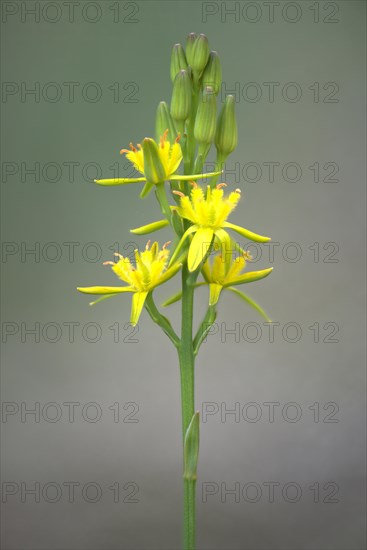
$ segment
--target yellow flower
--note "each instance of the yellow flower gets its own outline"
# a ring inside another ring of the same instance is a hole
[[[175,141],[173,145],[167,140],[168,131],[167,129],[160,139],[159,145],[152,138],[145,138],[143,142],[143,147],[139,144],[135,147],[130,143],[131,150],[123,149],[119,153],[126,153],[126,158],[134,165],[135,169],[145,176],[150,183],[159,183],[168,179],[177,171],[183,157],[181,147],[179,143],[179,136]],[[151,173],[154,172],[153,178]]]
[[[142,177],[130,178],[123,178],[103,179],[95,180],[95,183],[105,186],[111,186],[129,184],[140,182],[145,182],[145,185],[141,193],[141,197],[146,196],[154,185],[162,184],[165,180],[178,181],[182,181],[197,180],[206,177],[214,177],[220,174],[220,171],[199,174],[187,175],[176,174],[183,157],[182,151],[179,142],[180,136],[178,136],[172,145],[167,139],[169,131],[168,128],[160,138],[159,144],[151,138],[146,137],[141,144],[136,147],[130,142],[130,150],[124,148],[119,153],[126,154],[126,158],[132,163],[136,170],[142,174]]]
[[[232,252],[226,249],[225,252],[215,256],[213,261],[207,260],[202,267],[202,273],[205,281],[197,283],[194,286],[199,287],[205,285],[209,285],[209,306],[215,306],[219,299],[222,290],[228,290],[234,293],[240,297],[260,313],[266,320],[270,322],[270,320],[262,308],[256,302],[233,286],[253,282],[265,278],[273,271],[273,268],[268,268],[263,270],[241,273],[246,266],[246,261],[251,259],[250,253],[246,252],[241,256],[232,259]],[[178,301],[182,296],[182,292],[179,292],[166,301],[162,306],[167,306]]]
[[[222,254],[215,256],[213,263],[208,260],[203,264],[202,270],[203,276],[210,289],[209,305],[213,305],[217,303],[221,292],[224,288],[235,292],[233,286],[256,281],[268,276],[273,271],[273,267],[258,271],[253,271],[245,273],[240,273],[245,269],[247,259],[251,259],[251,256],[247,253],[234,259],[226,257],[231,252],[228,252],[223,258]]]
[[[171,262],[176,259],[185,241],[189,235],[195,233],[190,245],[188,255],[188,265],[189,271],[195,271],[198,267],[206,255],[213,240],[217,244],[223,244],[227,250],[230,250],[232,241],[226,229],[232,229],[244,237],[257,242],[268,242],[270,238],[258,235],[246,229],[226,221],[229,215],[235,208],[240,199],[240,190],[237,189],[226,197],[224,196],[222,187],[227,185],[222,183],[218,185],[213,189],[209,186],[207,186],[206,196],[203,191],[197,184],[193,182],[193,188],[189,197],[178,191],[173,191],[180,196],[180,205],[176,209],[180,216],[185,219],[189,220],[192,224],[186,231],[182,237],[172,257]]]
[[[135,267],[130,261],[130,259],[119,254],[115,253],[119,258],[118,263],[110,262],[104,262],[104,265],[111,265],[114,272],[120,279],[128,284],[128,286],[120,287],[101,286],[87,287],[80,287],[76,290],[86,294],[102,295],[103,297],[91,303],[91,305],[105,298],[111,297],[124,292],[133,292],[131,315],[130,321],[132,325],[136,325],[140,316],[142,310],[147,296],[152,290],[174,276],[180,268],[182,264],[175,264],[167,269],[169,250],[165,247],[170,243],[166,243],[160,251],[158,242],[154,242],[150,249],[150,241],[148,241],[145,250],[141,253],[135,249]]]

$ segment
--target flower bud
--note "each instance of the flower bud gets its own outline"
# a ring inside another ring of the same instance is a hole
[[[174,81],[171,102],[171,114],[174,120],[185,121],[189,117],[191,106],[191,97],[192,93],[191,86],[191,79],[187,70],[181,70],[176,76]]]
[[[213,50],[210,54],[209,59],[204,71],[202,78],[202,82],[204,87],[209,86],[213,87],[214,93],[217,95],[219,92],[222,81],[222,71],[218,53]]]
[[[195,121],[194,132],[194,136],[198,143],[201,144],[209,145],[214,141],[216,126],[216,97],[213,88],[207,85],[202,92],[199,103]]]
[[[187,61],[191,66],[192,52],[193,46],[197,37],[196,33],[190,33],[187,38],[186,45],[186,57]]]
[[[166,175],[164,167],[162,163],[159,155],[158,146],[154,140],[150,138],[144,138],[142,146],[144,158],[144,173],[146,177],[148,182],[152,184],[156,184],[164,181]]]
[[[189,64],[196,73],[201,73],[205,68],[209,57],[210,51],[207,37],[203,34],[200,34],[193,42],[192,47],[190,38],[190,47],[188,41],[187,52],[187,59]],[[188,36],[191,37],[191,35]]]
[[[177,136],[177,131],[173,120],[170,113],[168,106],[166,102],[162,101],[158,105],[156,113],[156,124],[155,128],[156,132],[156,141],[159,142],[160,138],[166,131],[168,128],[168,133],[167,138],[170,143],[174,143]]]
[[[235,114],[235,100],[233,95],[227,95],[218,120],[218,124],[215,139],[215,144],[219,154],[226,157],[236,149],[238,140],[237,124]]]
[[[171,56],[171,60],[170,73],[171,80],[173,83],[177,74],[180,70],[188,68],[188,66],[185,54],[184,49],[181,44],[175,44],[172,50]]]

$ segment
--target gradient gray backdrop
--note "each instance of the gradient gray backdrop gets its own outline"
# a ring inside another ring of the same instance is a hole
[[[169,61],[171,46],[193,31],[206,33],[223,61],[224,94],[236,89],[240,144],[228,164],[227,183],[243,190],[243,198],[231,221],[270,236],[277,245],[272,259],[266,246],[255,267],[276,267],[271,277],[246,289],[278,323],[272,343],[262,320],[234,296],[222,297],[217,329],[203,346],[197,362],[197,409],[214,412],[202,423],[198,492],[198,544],[200,549],[303,550],[355,550],[364,548],[364,423],[365,411],[364,323],[365,75],[365,2],[359,1],[271,3],[260,2],[104,2],[74,3],[74,16],[63,2],[38,2],[39,16],[25,13],[37,2],[2,2],[2,58],[3,336],[3,548],[7,550],[56,550],[179,549],[181,516],[181,457],[179,375],[175,354],[168,340],[143,313],[137,334],[128,336],[129,297],[120,297],[89,309],[88,298],[75,292],[78,285],[115,284],[115,278],[101,263],[110,259],[118,241],[121,252],[129,253],[146,239],[129,234],[129,228],[160,218],[153,196],[143,202],[138,199],[139,185],[105,190],[90,183],[99,168],[105,177],[113,177],[111,166],[119,162],[120,174],[130,175],[118,149],[154,133],[154,112],[159,101],[170,99]],[[202,314],[208,297],[202,289],[197,295],[196,315]],[[178,278],[156,294],[161,299],[178,285]],[[273,183],[269,181],[267,162],[278,162]],[[69,421],[67,403],[76,402],[74,422]],[[76,482],[74,502],[69,502],[68,482]],[[39,341],[25,331],[39,323]],[[39,422],[24,410],[40,406]],[[173,305],[169,314],[178,327],[179,308]],[[39,163],[39,177],[24,171]],[[24,492],[39,483],[39,497]],[[39,85],[39,97],[24,92]],[[120,485],[119,503],[110,487]],[[225,413],[239,406],[240,418]],[[75,323],[74,342],[69,336],[70,323]],[[268,403],[274,403],[274,422],[270,417]],[[163,230],[158,237],[163,243],[170,235]],[[225,491],[238,487],[238,499]],[[101,489],[100,499],[93,503],[96,487]],[[274,499],[269,498],[269,484],[274,483]],[[25,253],[39,246],[39,256]],[[270,82],[274,83],[274,100],[269,95]],[[113,421],[119,403],[120,422]],[[214,494],[202,497],[208,486]],[[102,417],[91,422],[98,409]]]

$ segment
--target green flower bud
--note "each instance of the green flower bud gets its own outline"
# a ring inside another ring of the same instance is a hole
[[[235,100],[233,95],[227,95],[218,120],[218,124],[215,139],[215,143],[218,153],[223,156],[226,157],[236,149],[238,141],[238,137],[237,124],[235,114]]]
[[[196,33],[190,33],[187,38],[186,45],[186,57],[187,61],[191,66],[192,52],[193,46],[195,42],[197,37]]]
[[[185,121],[189,117],[191,106],[191,98],[192,94],[191,83],[191,79],[187,70],[181,70],[176,76],[174,81],[171,102],[171,114],[174,120],[181,121]]]
[[[160,138],[165,132],[168,128],[168,133],[167,137],[168,141],[172,144],[175,140],[177,136],[177,131],[173,120],[170,113],[168,106],[166,102],[163,101],[159,103],[156,113],[156,123],[155,127],[156,133],[156,141],[159,142]]]
[[[191,43],[187,53],[187,59],[190,65],[195,72],[199,74],[205,69],[210,53],[209,45],[207,37],[203,34],[201,34],[195,38],[191,48]]]
[[[209,145],[214,141],[216,126],[216,97],[213,88],[209,86],[206,86],[201,94],[194,126],[194,136],[198,143],[201,144]]]
[[[142,147],[144,158],[144,173],[146,177],[148,182],[152,184],[156,184],[164,181],[166,174],[165,170],[160,158],[157,144],[153,139],[149,138],[145,138],[143,141]]]
[[[171,60],[170,73],[171,80],[173,83],[177,74],[180,70],[188,68],[188,66],[185,54],[184,49],[181,44],[175,44],[172,50],[171,56]]]
[[[209,60],[206,66],[203,74],[202,79],[203,86],[209,86],[213,87],[216,96],[219,92],[222,81],[222,71],[218,53],[214,51],[212,51],[209,56]]]

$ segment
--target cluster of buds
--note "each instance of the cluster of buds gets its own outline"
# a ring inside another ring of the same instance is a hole
[[[185,123],[190,124],[194,131],[194,137],[198,146],[198,157],[202,162],[198,165],[200,169],[207,155],[212,144],[215,143],[218,158],[222,163],[228,155],[234,151],[237,145],[237,128],[234,109],[234,96],[227,95],[217,121],[217,97],[221,88],[222,80],[222,71],[219,57],[217,51],[210,51],[208,40],[204,34],[197,35],[193,32],[187,37],[186,50],[181,44],[177,44],[172,48],[170,73],[173,87],[170,109],[170,119],[166,113],[163,119],[162,114],[163,107],[158,107],[157,118],[157,127],[161,133],[163,131],[162,122],[167,124],[166,128],[171,128],[174,124],[178,133],[185,133]]]

